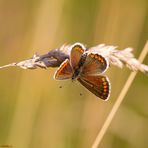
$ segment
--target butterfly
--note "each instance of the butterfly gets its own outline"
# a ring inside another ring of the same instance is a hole
[[[64,80],[68,79],[77,80],[86,88],[95,95],[100,98],[104,100],[106,100],[109,98],[110,92],[110,82],[107,76],[102,75],[107,69],[109,64],[108,63],[108,62],[104,57],[99,54],[95,53],[89,53],[82,44],[78,43],[75,43],[71,48],[70,58],[65,60],[60,66],[55,73],[54,78],[57,80]]]

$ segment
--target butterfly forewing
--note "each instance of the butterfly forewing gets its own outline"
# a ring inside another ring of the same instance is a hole
[[[55,73],[54,78],[58,80],[70,79],[72,76],[72,69],[70,63],[68,59],[66,59],[60,66]]]
[[[79,62],[83,53],[84,53],[84,47],[79,43],[75,43],[77,44],[74,44],[71,50],[70,58],[70,62],[73,69],[75,70],[78,65]]]
[[[86,76],[78,78],[78,81],[91,92],[97,96],[98,97],[104,100],[107,100],[109,98],[110,90],[110,83],[107,77],[105,76],[100,75],[98,76]]]
[[[102,56],[98,54],[95,54],[92,53],[88,54],[88,55],[83,66],[82,74],[85,75],[97,75],[102,73],[105,72],[105,71],[108,67],[108,63],[106,59]]]

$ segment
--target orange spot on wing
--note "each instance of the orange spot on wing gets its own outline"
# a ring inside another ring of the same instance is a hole
[[[94,54],[90,54],[91,58],[94,58]]]
[[[98,55],[96,53],[95,58],[98,59]]]
[[[104,89],[104,92],[107,92],[107,89]]]
[[[104,88],[105,90],[107,87],[107,85],[105,85]]]

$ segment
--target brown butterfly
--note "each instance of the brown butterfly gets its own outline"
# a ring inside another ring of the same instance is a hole
[[[102,56],[101,55],[87,52],[85,48],[82,44],[78,43],[76,43],[72,46],[71,50],[70,59],[66,59],[60,66],[55,73],[54,78],[57,80],[61,80],[70,79],[74,80],[76,79],[86,88],[91,92],[101,99],[106,100],[109,98],[110,92],[110,84],[109,80],[106,76],[102,75],[101,74],[105,72],[107,70],[108,66],[109,65],[107,60]]]

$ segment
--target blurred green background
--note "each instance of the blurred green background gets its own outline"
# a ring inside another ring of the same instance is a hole
[[[53,80],[53,75],[56,69],[52,69],[44,70],[40,69],[36,70],[24,70],[17,68],[0,69],[0,145],[7,144],[11,145],[15,148],[90,148],[96,136],[110,111],[130,72],[127,68],[122,69],[112,66],[107,73],[112,85],[112,90],[110,100],[106,102],[96,98],[93,94],[90,93],[78,83],[72,83],[71,81],[61,82]],[[129,47],[133,47],[135,56],[138,57],[144,46],[148,37],[148,0],[12,0],[0,0],[0,65],[22,60],[30,57],[36,52],[42,54],[46,53],[51,49],[59,47],[65,43],[83,42],[88,47],[103,43],[110,45],[118,45],[120,50]],[[134,81],[101,143],[100,148],[148,148],[148,77],[139,72]],[[148,55],[144,62],[148,66]],[[62,85],[62,89],[58,88]]]

